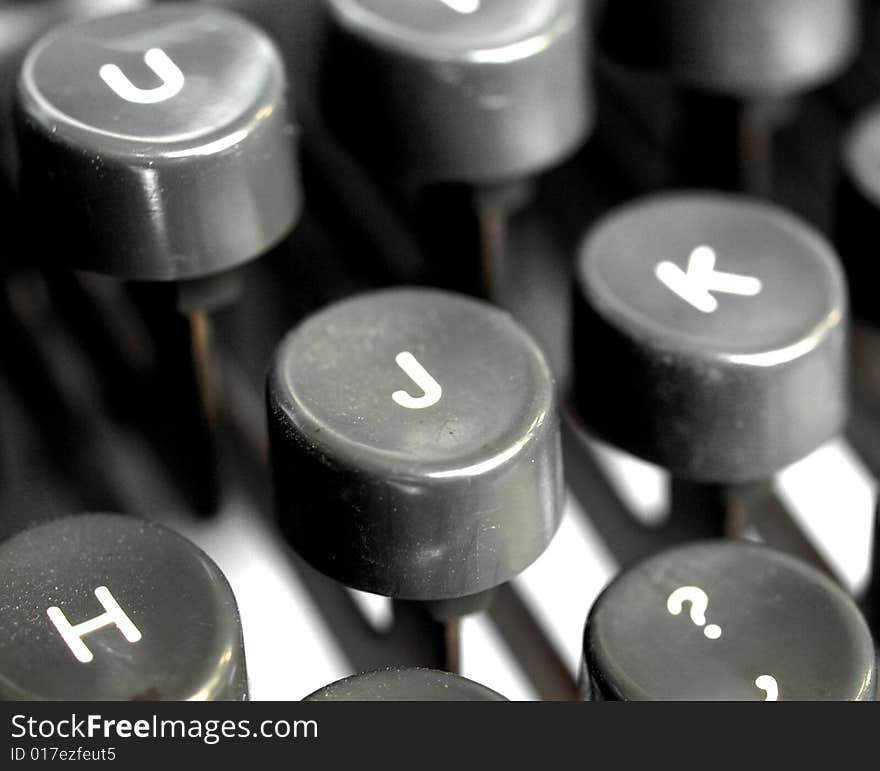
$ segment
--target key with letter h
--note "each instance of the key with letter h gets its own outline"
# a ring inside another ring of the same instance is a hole
[[[93,513],[56,519],[20,532],[0,543],[0,653],[0,700],[77,701],[129,701],[244,700],[249,695],[242,629],[235,598],[226,578],[215,563],[194,544],[168,528],[139,518],[106,513]]]
[[[125,639],[132,644],[141,640],[142,634],[115,599],[107,587],[99,586],[94,593],[98,600],[105,609],[105,613],[76,625],[72,625],[59,607],[54,606],[47,609],[48,616],[76,658],[83,663],[91,662],[94,656],[81,637],[111,624],[115,624]]]

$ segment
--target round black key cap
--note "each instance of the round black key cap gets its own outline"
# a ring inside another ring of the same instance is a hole
[[[199,548],[163,526],[133,518],[106,514],[88,514],[56,520],[19,533],[0,545],[0,698],[14,700],[246,700],[247,680],[239,615],[231,589],[217,566]]]
[[[838,190],[836,240],[847,275],[855,315],[873,323],[880,323],[880,308],[877,303],[875,289],[877,272],[874,250],[880,231],[880,107],[874,106],[860,116],[845,136],[842,147],[840,184]]]
[[[850,598],[830,579],[795,558],[756,544],[717,541],[696,543],[660,553],[623,572],[603,591],[591,610],[585,629],[582,680],[585,697],[610,700],[874,700],[876,689],[876,652],[867,624]]]
[[[858,0],[658,0],[615,0],[607,3],[607,15],[602,34],[603,42],[617,57],[645,67],[656,68],[683,84],[742,98],[796,93],[832,79],[851,61],[858,50],[860,13]]]
[[[584,4],[578,0],[330,0],[328,4],[335,34],[328,59],[327,109],[339,131],[379,167],[418,181],[491,182],[525,176],[553,165],[575,149],[592,126],[593,110],[588,72],[589,39]]]
[[[28,53],[19,76],[17,119],[23,192],[36,215],[50,223],[59,242],[52,259],[71,267],[94,270],[125,279],[168,280],[200,277],[244,263],[266,251],[287,233],[299,212],[300,198],[286,101],[284,69],[278,52],[263,32],[231,13],[200,6],[164,7],[67,24],[41,38]]]
[[[403,289],[366,294],[331,306],[298,325],[280,344],[268,381],[269,418],[278,511],[283,529],[299,553],[316,568],[346,585],[383,595],[412,600],[441,600],[477,594],[510,580],[543,552],[558,526],[563,495],[557,414],[551,376],[541,351],[509,315],[483,303],[440,291]]]
[[[351,676],[320,689],[307,697],[305,701],[507,701],[504,697],[488,688],[458,675],[438,670],[407,668],[391,668]]]
[[[846,413],[846,287],[832,247],[810,227],[778,208],[737,196],[692,193],[655,196],[621,208],[598,223],[582,242],[576,262],[575,331],[576,405],[587,424],[619,446],[666,467],[683,478],[720,483],[762,479],[813,450],[840,430]]]

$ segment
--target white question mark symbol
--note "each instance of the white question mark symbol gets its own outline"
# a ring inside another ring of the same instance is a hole
[[[703,628],[704,634],[708,639],[718,639],[722,633],[720,626],[713,624],[706,624],[706,618],[705,614],[709,603],[707,594],[700,587],[690,586],[682,586],[673,591],[667,599],[667,609],[670,614],[677,616],[681,614],[685,602],[690,603],[690,617],[694,624]],[[779,697],[779,688],[777,680],[773,676],[764,674],[756,678],[755,686],[765,692],[765,701],[777,701]]]
[[[678,588],[670,594],[667,600],[667,609],[670,614],[677,616],[681,614],[685,602],[690,603],[690,618],[695,625],[704,627],[703,632],[708,639],[718,639],[722,633],[721,627],[715,624],[706,624],[706,618],[705,614],[709,604],[708,596],[703,590],[695,586],[683,586]]]

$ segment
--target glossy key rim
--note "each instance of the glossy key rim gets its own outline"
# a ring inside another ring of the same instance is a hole
[[[583,20],[582,5],[578,0],[553,0],[552,6],[545,5],[544,12],[511,29],[508,33],[483,41],[467,38],[457,42],[449,36],[428,33],[391,21],[373,10],[366,8],[357,0],[328,0],[328,11],[336,23],[350,34],[356,34],[371,42],[420,59],[443,59],[458,60],[475,65],[495,65],[518,61],[539,54],[549,45],[549,41],[566,34]],[[411,0],[415,2],[425,2],[441,4],[443,0]]]

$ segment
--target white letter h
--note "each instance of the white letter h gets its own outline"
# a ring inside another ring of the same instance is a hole
[[[93,660],[93,654],[83,642],[81,638],[87,634],[114,623],[128,642],[134,643],[142,639],[142,634],[126,614],[106,587],[102,585],[93,591],[106,612],[96,617],[72,626],[60,608],[54,606],[47,609],[48,616],[77,660],[86,664]]]

